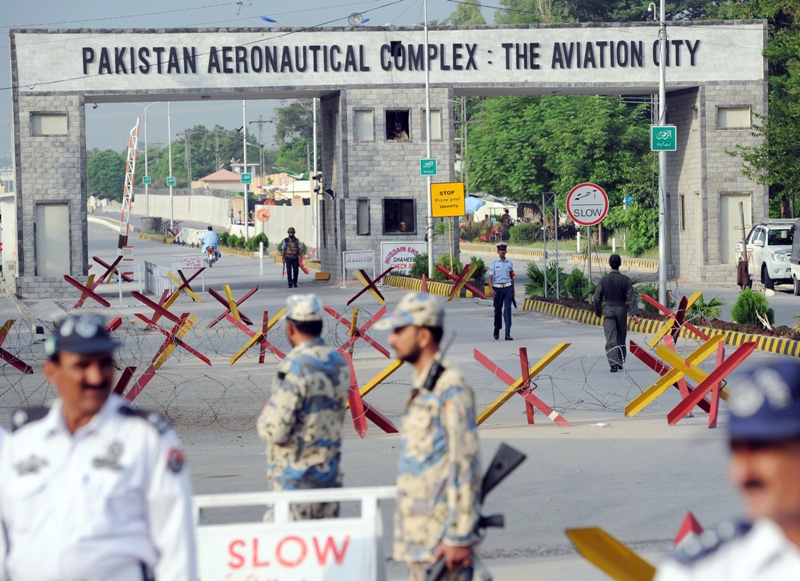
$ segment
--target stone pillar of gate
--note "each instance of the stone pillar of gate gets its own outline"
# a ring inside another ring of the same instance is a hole
[[[64,273],[79,277],[87,273],[88,252],[87,235],[85,125],[83,96],[75,94],[27,93],[19,95],[16,91],[13,106],[14,145],[17,212],[17,248],[18,276],[15,280],[15,293],[22,298],[60,297],[72,294],[73,290],[63,279]],[[36,222],[47,214],[39,206],[60,206],[69,220],[64,239],[57,241],[61,245],[68,245],[69,251],[60,259],[47,262],[47,277],[36,269],[43,270],[44,264],[41,259],[37,263],[37,255],[47,251],[45,245],[37,243],[37,237],[46,236],[45,225]]]
[[[741,238],[738,202],[744,201],[746,228],[768,216],[768,188],[757,184],[742,174],[741,157],[729,155],[738,145],[751,146],[759,144],[762,139],[752,135],[752,124],[758,121],[756,115],[765,115],[767,111],[767,85],[761,82],[723,83],[718,82],[669,92],[667,96],[667,123],[677,126],[678,150],[668,154],[667,207],[669,278],[705,282],[735,282],[737,257],[734,250],[736,241]]]

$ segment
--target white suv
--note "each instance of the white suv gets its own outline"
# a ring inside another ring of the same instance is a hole
[[[789,259],[791,253],[793,237],[793,227],[795,220],[787,219],[778,219],[774,220],[766,220],[753,226],[746,239],[747,252],[751,257],[750,262],[750,276],[754,279],[759,278],[767,289],[773,289],[775,284],[787,284],[792,283],[792,278]],[[741,254],[741,243],[737,243],[737,252]]]

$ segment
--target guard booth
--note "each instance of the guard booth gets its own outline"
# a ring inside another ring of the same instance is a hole
[[[258,579],[281,581],[380,581],[386,580],[381,500],[395,500],[396,486],[364,488],[343,488],[198,496],[194,496],[195,523],[198,548],[198,578],[204,581],[247,581]],[[291,521],[289,504],[301,502],[354,502],[360,502],[360,516],[343,518],[302,521]],[[213,520],[213,509],[241,507],[264,507],[273,506],[274,522],[237,522],[205,525],[204,520]]]

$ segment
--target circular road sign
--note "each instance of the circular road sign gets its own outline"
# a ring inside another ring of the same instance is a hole
[[[598,185],[591,183],[583,183],[574,187],[569,193],[566,202],[566,209],[571,219],[577,224],[584,226],[593,226],[603,221],[607,214],[609,207],[609,201],[606,192]]]

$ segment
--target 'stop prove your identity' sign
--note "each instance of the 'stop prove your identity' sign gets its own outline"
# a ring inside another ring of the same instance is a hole
[[[583,226],[593,226],[603,221],[607,214],[609,207],[609,201],[606,192],[599,186],[592,183],[583,183],[576,186],[569,192],[566,202],[566,209],[571,219],[577,224]]]

